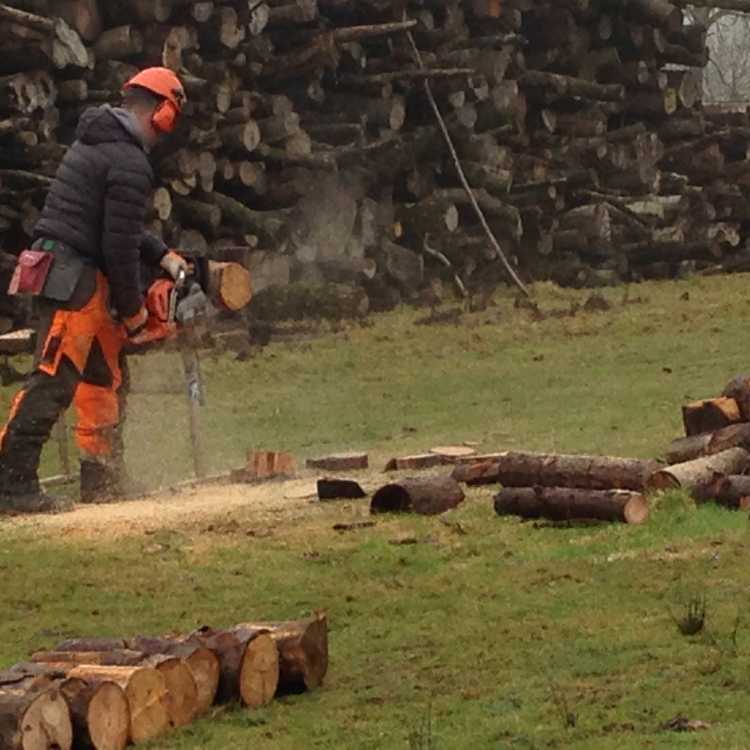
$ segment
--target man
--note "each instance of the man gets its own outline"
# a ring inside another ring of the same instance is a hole
[[[14,281],[20,292],[39,292],[35,299],[39,319],[35,367],[13,402],[9,419],[0,436],[0,511],[31,512],[61,510],[62,504],[41,492],[37,475],[41,451],[56,421],[73,402],[78,413],[76,436],[81,458],[81,500],[89,502],[109,498],[122,492],[123,472],[121,418],[127,383],[123,348],[139,346],[148,318],[141,285],[140,263],[161,267],[175,279],[186,262],[155,237],[144,232],[144,220],[153,189],[153,173],[146,155],[159,139],[174,129],[185,99],[183,87],[174,72],[163,68],[149,68],[138,74],[124,86],[122,108],[106,106],[87,110],[80,119],[75,140],[60,165],[35,231],[32,249],[21,254]],[[27,282],[35,269],[49,268],[41,287],[32,289]]]

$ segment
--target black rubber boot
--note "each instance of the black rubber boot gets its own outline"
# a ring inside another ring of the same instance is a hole
[[[80,502],[85,503],[104,503],[113,502],[121,498],[123,494],[120,479],[120,473],[104,463],[91,460],[81,460],[80,465]]]
[[[73,506],[72,501],[47,494],[37,487],[36,489],[19,487],[18,491],[8,492],[7,490],[0,494],[0,514],[23,514],[46,513],[57,513],[71,510]]]

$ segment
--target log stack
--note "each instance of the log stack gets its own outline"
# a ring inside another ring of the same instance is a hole
[[[327,618],[321,611],[309,619],[289,622],[253,622],[222,630],[203,628],[188,635],[130,639],[84,638],[65,641],[51,650],[35,652],[30,659],[0,673],[0,747],[9,749],[70,750],[77,747],[98,750],[121,750],[129,743],[147,742],[185,725],[206,713],[215,702],[239,701],[250,709],[268,704],[278,692],[313,690],[322,683],[328,664]]]
[[[685,436],[674,440],[664,453],[668,465],[649,479],[649,486],[654,490],[677,488],[687,489],[697,500],[714,500],[733,508],[750,507],[750,487],[744,475],[750,471],[750,374],[740,374],[731,380],[718,397],[688,403],[682,408]]]
[[[619,4],[585,0],[265,0],[196,1],[11,0],[0,5],[0,37],[5,49],[0,66],[0,243],[14,253],[27,241],[51,178],[85,107],[118,101],[121,85],[139,66],[165,64],[183,75],[190,101],[178,133],[154,155],[159,182],[149,226],[171,245],[221,260],[242,260],[265,285],[301,282],[306,289],[342,284],[365,289],[371,304],[346,307],[345,315],[392,306],[440,275],[464,293],[505,278],[496,252],[487,240],[431,110],[424,84],[428,80],[478,203],[503,250],[524,276],[583,287],[672,274],[685,270],[741,267],[750,212],[746,116],[715,115],[701,109],[700,73],[707,60],[705,27],[685,23],[681,5],[665,0],[630,0]],[[421,54],[417,64],[409,34]]]

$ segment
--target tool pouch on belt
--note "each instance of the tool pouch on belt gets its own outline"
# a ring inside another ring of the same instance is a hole
[[[46,284],[54,258],[51,253],[41,250],[27,250],[20,252],[8,290],[8,295],[16,295],[27,294],[36,296],[40,295]]]
[[[37,240],[30,250],[22,251],[8,291],[9,294],[28,294],[63,303],[71,302],[75,296],[81,297],[83,302],[92,295],[95,285],[95,268],[86,262],[76,251],[61,243],[50,240]]]

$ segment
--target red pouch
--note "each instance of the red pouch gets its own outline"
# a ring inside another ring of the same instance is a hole
[[[37,295],[41,294],[48,276],[54,257],[53,253],[37,250],[23,250],[19,256],[8,290],[8,295],[18,295],[22,294]]]

